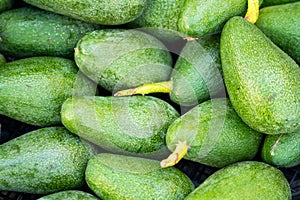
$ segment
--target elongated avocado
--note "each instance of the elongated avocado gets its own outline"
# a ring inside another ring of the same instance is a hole
[[[206,200],[210,199],[219,200],[235,200],[246,199],[257,200],[261,199],[284,200],[291,200],[292,198],[290,187],[288,182],[284,175],[280,170],[265,163],[256,161],[246,161],[242,162],[236,163],[221,169],[210,176],[191,193],[184,200]]]
[[[166,143],[169,149],[175,154],[182,155],[181,149],[178,153],[177,148],[184,143],[188,146],[187,153],[182,157],[185,159],[201,163],[206,165],[220,168],[239,161],[250,160],[257,154],[262,138],[262,134],[253,130],[245,124],[235,112],[227,98],[219,98],[206,101],[196,106],[174,121],[169,127],[166,136]],[[162,161],[162,166],[165,167],[169,164],[167,159]]]
[[[46,194],[64,190],[77,188],[83,186],[84,182],[84,175],[86,167],[88,161],[96,152],[91,145],[71,133],[63,127],[47,127],[26,133],[19,137],[0,145],[0,191],[7,191],[22,192],[36,194]]]
[[[223,29],[221,36],[220,49],[222,66],[225,83],[230,100],[235,110],[245,123],[255,130],[263,133],[270,134],[290,133],[295,131],[300,128],[300,69],[296,62],[271,41],[267,36],[254,25],[250,23],[241,17],[232,17],[226,24]]]
[[[67,191],[62,191],[47,195],[42,197],[36,200],[99,200],[96,197],[86,192],[85,192],[78,190],[65,190]]]
[[[72,58],[74,54],[74,49],[78,41],[83,35],[96,29],[100,29],[100,26],[87,23],[47,11],[32,7],[27,6],[6,11],[0,14],[0,36],[2,41],[0,43],[0,52],[8,56],[12,56],[18,58],[37,56],[55,56]]]
[[[180,116],[173,107],[164,101],[154,97],[139,96],[125,97],[115,97],[109,96],[107,97],[96,96],[92,97],[75,97],[67,99],[64,103],[61,110],[62,122],[67,129],[85,139],[107,150],[120,153],[141,156],[150,156],[156,158],[160,158],[166,155],[168,152],[165,145],[165,136],[168,126]]]
[[[147,0],[121,0],[123,1],[115,0],[104,1],[92,0],[87,1],[85,0],[74,0],[70,1],[54,0],[25,0],[25,2],[32,5],[40,8],[46,10],[50,11],[84,21],[97,24],[108,25],[118,25],[127,23],[135,19],[142,14],[146,4]]]
[[[300,47],[299,49],[300,43],[300,2],[294,2],[296,3],[291,3],[280,5],[267,7],[260,10],[259,17],[255,25],[278,46],[288,54],[299,64],[300,62]]]
[[[87,184],[101,199],[106,200],[108,199],[113,200],[127,199],[125,200],[148,199],[164,199],[181,200],[191,192],[194,188],[194,186],[190,179],[181,171],[174,167],[164,169],[160,168],[158,161],[147,159],[114,154],[99,154],[91,159],[88,163],[85,175]]]
[[[84,76],[82,76],[78,73],[78,69],[73,61],[69,59],[57,57],[35,57],[25,58],[9,62],[0,67],[0,114],[7,116],[25,123],[37,126],[48,126],[61,124],[61,119],[60,114],[61,106],[65,100],[73,95],[79,95],[84,93],[93,89],[95,84]]]
[[[148,34],[136,30],[114,29],[107,29],[105,30],[97,30],[85,35],[77,44],[75,54],[75,62],[81,71],[104,88],[111,92],[138,86],[145,83],[163,81],[168,80],[172,69],[172,59],[170,54],[166,47],[156,38]]]

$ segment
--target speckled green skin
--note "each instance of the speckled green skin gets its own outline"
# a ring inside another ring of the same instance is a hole
[[[68,191],[63,191],[55,193],[39,198],[38,200],[99,200],[96,197],[86,192],[81,191],[77,190],[66,190]]]
[[[11,8],[12,8],[13,4],[14,4],[15,0],[0,0],[0,12],[2,12]]]
[[[145,83],[158,82],[168,80],[172,69],[172,59],[170,53],[162,43],[154,37],[142,32],[134,30],[109,29],[105,30],[97,30],[84,36],[77,44],[77,50],[75,54],[75,61],[80,70],[103,87],[109,91],[116,91],[124,89],[133,88],[141,85]]]
[[[292,200],[289,184],[283,173],[280,170],[265,163],[256,161],[246,161],[237,163],[221,169],[210,176],[191,193],[184,200],[206,200],[210,199],[217,200],[239,200],[243,199],[260,200],[264,199],[281,200]]]
[[[160,167],[159,161],[135,157],[130,157],[113,154],[99,154],[88,162],[88,164],[85,175],[86,175],[86,181],[89,187],[103,200],[129,200],[146,199],[167,200],[165,199],[180,200],[185,198],[194,188],[194,186],[190,179],[182,172],[175,167],[163,168]]]
[[[233,16],[240,15],[246,12],[247,4],[247,0],[211,0],[207,1],[191,0],[186,0],[182,9],[178,22],[178,31],[186,34],[190,36],[201,37],[206,35],[215,33],[220,32],[225,22]]]
[[[272,6],[275,5],[284,4],[294,2],[300,1],[298,0],[263,0],[262,7]]]
[[[300,47],[299,49],[300,43],[300,1],[295,3],[290,3],[282,5],[268,7],[260,10],[259,17],[255,25],[261,30],[277,45],[293,58],[296,62],[300,63]]]
[[[176,110],[164,101],[154,97],[148,96],[106,97],[94,96],[96,97],[77,97],[71,98],[65,101],[62,107],[61,115],[64,126],[72,132],[89,141],[94,143],[107,150],[128,154],[132,154],[140,156],[150,156],[154,155],[160,157],[159,153],[164,155],[161,156],[166,156],[165,135],[168,127],[179,115]]]
[[[146,0],[103,0],[105,1],[91,0],[88,1],[84,0],[71,0],[67,1],[57,0],[23,0],[27,3],[43,9],[64,15],[77,19],[88,22],[97,24],[108,25],[118,25],[127,23],[135,19],[141,15],[146,5]]]
[[[258,28],[241,17],[234,17],[227,22],[222,32],[220,46],[221,59],[224,79],[228,94],[234,108],[245,123],[255,130],[268,134],[275,134],[293,132],[300,127],[300,68],[295,61],[270,41]]]
[[[9,191],[22,192],[36,194],[44,194],[81,187],[84,183],[84,173],[88,160],[92,157],[93,153],[91,146],[81,140],[79,137],[72,134],[63,127],[48,127],[27,133],[4,144],[0,145],[0,191]]]
[[[281,167],[292,167],[297,165],[300,164],[300,131],[296,131],[298,132],[279,135],[270,135],[266,136],[261,153],[261,156],[264,161],[270,164]]]
[[[3,54],[19,58],[23,57],[42,56],[56,56],[72,58],[74,54],[74,48],[79,39],[84,35],[100,27],[96,25],[90,24],[64,16],[50,12],[31,7],[24,7],[7,11],[0,14],[0,37],[2,38],[2,42],[0,42],[0,50]]]
[[[4,55],[0,53],[0,66],[4,65],[7,61],[6,58],[3,56]]]
[[[190,160],[201,163],[206,165],[220,168],[238,161],[249,160],[255,156],[257,152],[262,139],[262,134],[254,131],[245,124],[238,116],[235,112],[227,99],[223,98],[218,98],[204,102],[195,107],[173,122],[168,129],[166,137],[166,141],[168,148],[173,152],[178,141],[186,141],[190,148],[184,158]]]
[[[48,126],[57,124],[61,124],[60,112],[62,103],[73,94],[73,86],[76,80],[78,69],[75,65],[74,61],[68,59],[56,57],[31,57],[9,62],[0,67],[0,114],[1,114],[28,124],[39,126]],[[92,83],[86,79],[86,86],[82,87],[84,91]]]
[[[181,52],[180,56],[176,62],[174,69],[171,75],[171,78],[173,82],[173,87],[170,96],[171,100],[176,103],[182,105],[186,106],[195,105],[204,101],[222,92],[225,94],[225,87],[223,81],[220,56],[219,46],[219,35],[215,35],[202,38],[196,41],[189,41],[185,46]]]

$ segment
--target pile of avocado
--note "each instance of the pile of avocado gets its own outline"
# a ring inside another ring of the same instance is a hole
[[[34,129],[6,142],[0,142],[0,191],[20,192],[39,195],[39,200],[70,199],[135,200],[140,199],[189,200],[193,199],[214,200],[265,199],[292,200],[292,193],[288,180],[280,169],[300,166],[300,1],[292,0],[114,0],[107,1],[87,0],[62,1],[58,0],[0,0],[0,114],[9,118],[34,127]],[[195,185],[189,176],[175,166],[184,160],[215,168],[215,172],[199,185]],[[87,186],[90,191],[84,191],[82,186]]]

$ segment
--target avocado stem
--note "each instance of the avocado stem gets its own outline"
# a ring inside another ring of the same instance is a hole
[[[248,7],[247,12],[244,18],[248,21],[252,23],[253,24],[257,21],[259,14],[259,0],[248,0]]]
[[[179,162],[187,153],[190,147],[188,146],[186,141],[183,142],[179,141],[178,142],[176,145],[176,148],[173,153],[172,153],[165,159],[160,162],[160,166],[163,168],[164,168],[168,167],[173,166]]]
[[[167,81],[165,82],[161,82],[146,84],[143,85],[135,88],[123,90],[119,91],[114,94],[114,96],[130,96],[136,94],[140,94],[145,95],[143,94],[158,93],[170,93],[172,89],[173,82],[171,81]]]

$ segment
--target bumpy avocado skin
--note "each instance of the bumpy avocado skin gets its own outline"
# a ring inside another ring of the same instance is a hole
[[[181,52],[179,57],[177,60],[171,75],[171,79],[173,82],[173,87],[170,96],[171,100],[176,103],[184,106],[188,106],[195,105],[211,98],[222,93],[225,94],[225,86],[223,81],[219,48],[220,48],[219,42],[220,38],[220,35],[213,35],[194,41],[188,41]]]
[[[292,198],[291,191],[287,180],[284,175],[280,170],[265,163],[256,161],[246,161],[242,162],[236,163],[221,169],[210,176],[191,193],[184,200],[205,200],[209,199],[220,200],[235,200],[246,199],[257,200],[262,199],[285,200],[291,200]]]
[[[61,114],[62,118],[62,122],[70,131],[91,142],[98,145],[103,148],[110,151],[141,156],[157,156],[159,157],[166,156],[165,136],[168,126],[180,116],[173,107],[164,101],[154,97],[148,96],[114,97],[110,96],[106,97],[97,96],[93,97],[74,97],[67,100],[63,103]]]
[[[172,69],[172,58],[169,51],[167,49],[158,39],[148,34],[136,30],[114,29],[107,29],[105,30],[96,30],[84,36],[77,44],[75,54],[75,62],[81,71],[100,85],[109,91],[114,92],[124,89],[133,88],[148,83],[164,81],[168,80]]]
[[[87,23],[47,11],[32,7],[23,7],[4,12],[0,14],[0,36],[2,40],[0,43],[0,52],[8,56],[12,56],[18,58],[37,56],[56,56],[69,58],[73,58],[75,45],[81,37],[87,33],[100,28],[100,26]]]
[[[7,61],[4,55],[0,53],[0,66],[4,65]]]
[[[270,134],[290,133],[300,128],[300,69],[296,62],[278,47],[255,26],[241,17],[233,17],[225,25],[221,35],[220,50],[224,79],[228,94],[234,108],[243,121],[255,130],[263,133]]]
[[[262,7],[264,7],[276,5],[285,4],[300,1],[298,0],[263,0],[263,2],[261,6]]]
[[[190,148],[184,158],[190,160],[201,163],[206,165],[220,168],[235,162],[252,159],[258,151],[262,138],[262,134],[253,130],[242,121],[235,112],[227,98],[219,98],[206,101],[193,108],[172,123],[168,129],[166,137],[166,142],[168,147],[171,151],[175,150],[178,141],[186,141]]]
[[[88,161],[95,152],[90,145],[83,141],[77,136],[71,133],[63,127],[47,127],[30,132],[1,145],[0,146],[0,191],[7,191],[22,192],[36,194],[46,194],[64,190],[72,189],[80,187],[84,184],[84,175],[86,166]]]
[[[135,19],[141,15],[145,7],[147,0],[121,0],[123,1],[115,0],[104,1],[92,0],[87,1],[85,0],[74,0],[70,1],[52,0],[25,0],[25,2],[32,5],[40,8],[46,10],[50,11],[84,21],[97,24],[108,25],[118,25],[127,23]]]
[[[273,6],[261,9],[259,13],[259,17],[256,23],[255,23],[258,28],[263,31],[265,35],[269,37],[273,42],[288,54],[299,64],[300,62],[300,47],[299,49],[300,43],[300,2],[296,2],[294,3],[290,3],[281,5]]]
[[[163,168],[160,167],[159,161],[135,157],[130,157],[122,155],[110,154],[98,154],[89,161],[85,174],[88,185],[101,199],[119,200],[154,199],[172,199],[177,200],[184,199],[194,188],[194,186],[190,179],[182,172],[175,167]]]
[[[33,57],[21,59],[6,63],[0,67],[0,112],[1,114],[28,124],[39,126],[48,126],[61,124],[60,112],[61,106],[66,99],[76,93],[80,94],[81,90],[85,91],[90,89],[89,88],[94,84],[86,78],[81,79],[84,83],[81,88],[77,88],[78,91],[74,91],[72,87],[76,86],[78,74],[78,69],[73,61],[69,59],[57,57],[50,57]]]
[[[0,0],[0,12],[2,12],[11,8],[12,8],[13,4],[14,4],[15,0]]]
[[[65,191],[62,191],[47,195],[40,198],[37,200],[99,200],[96,197],[86,192],[81,191],[77,190],[69,190]]]
[[[292,167],[297,165],[300,164],[300,131],[295,131],[297,132],[279,135],[270,135],[266,136],[261,153],[261,156],[264,161],[272,165],[278,166],[281,167]]]

